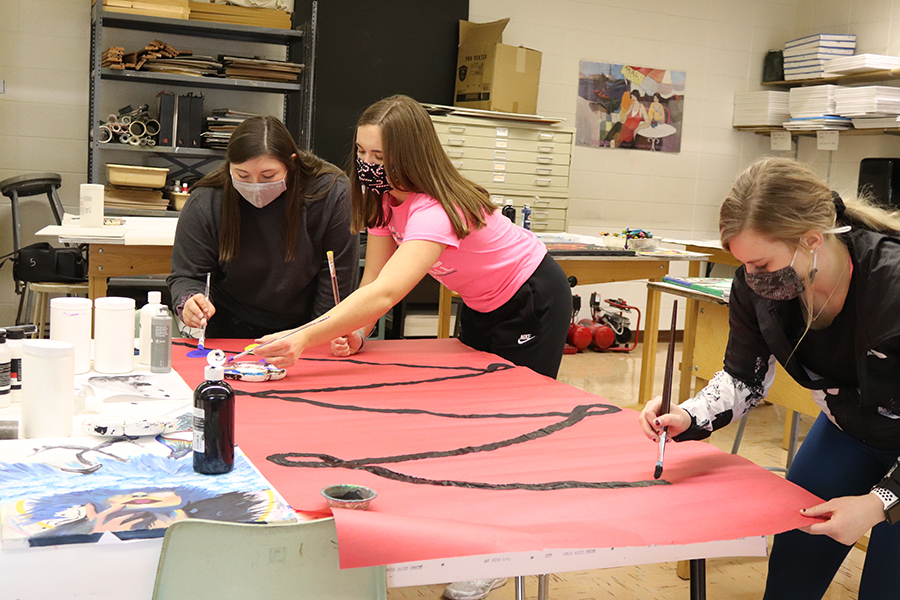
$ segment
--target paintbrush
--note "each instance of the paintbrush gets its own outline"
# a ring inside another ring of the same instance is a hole
[[[671,327],[670,332],[670,338],[664,375],[664,381],[662,395],[662,401],[658,413],[658,417],[669,413],[671,406],[671,397],[674,363],[675,336],[677,316],[677,299],[673,303]],[[667,439],[667,427],[664,427],[659,440],[659,458],[656,464],[654,475],[654,479],[658,479],[662,476],[665,446]]]
[[[333,251],[329,250],[326,253],[330,274],[332,286],[335,305],[336,307],[340,302],[340,295],[336,273]]]
[[[206,324],[204,324],[201,330],[198,346],[197,348],[200,350],[204,350],[205,339],[206,331]],[[208,300],[210,288],[210,279],[211,273],[208,272],[206,278],[206,284],[204,296],[205,299]]]
[[[320,323],[330,318],[330,315],[325,315],[304,325],[282,336],[264,343],[260,344],[231,357],[226,360],[226,365],[243,357],[254,353],[257,349],[278,341],[282,340],[305,329]]]

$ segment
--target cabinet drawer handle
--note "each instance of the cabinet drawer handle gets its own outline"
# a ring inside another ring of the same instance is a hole
[[[454,166],[458,169],[462,169],[464,164],[463,161],[451,161]]]
[[[535,185],[540,186],[550,186],[552,182],[553,181],[549,178],[535,178]]]
[[[464,155],[464,150],[448,150],[447,153],[449,157],[454,158],[462,158]]]
[[[501,183],[505,182],[505,173],[500,172],[500,173],[496,172],[494,173],[493,174],[492,181],[494,182]]]
[[[542,140],[553,140],[554,138],[554,134],[552,133],[540,133],[539,135],[539,139]]]
[[[532,228],[546,228],[550,226],[550,224],[546,222],[536,221],[532,221]]]
[[[538,197],[535,197],[534,202],[536,204],[544,204],[548,205],[552,202],[549,200],[542,199]]]
[[[453,133],[464,133],[467,127],[463,126],[457,125],[452,125],[450,126],[449,127],[449,131]]]
[[[448,138],[448,144],[452,146],[461,146],[465,144],[465,139],[463,138]]]
[[[536,159],[538,163],[547,164],[549,164],[553,162],[553,157],[549,156],[537,156]]]
[[[508,128],[502,127],[497,127],[495,131],[496,131],[495,136],[498,137],[508,137],[509,133],[509,132]]]
[[[536,168],[536,174],[545,175],[551,175],[553,170],[552,168],[543,167],[540,167]]]
[[[553,145],[538,145],[538,151],[542,153],[550,153],[553,151],[554,147]]]

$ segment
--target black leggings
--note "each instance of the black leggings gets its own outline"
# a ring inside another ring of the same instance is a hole
[[[561,362],[569,324],[572,317],[572,299],[570,287],[563,271],[552,257],[546,255],[534,273],[504,305],[488,313],[477,312],[463,304],[459,315],[461,328],[459,339],[467,345],[477,350],[493,353],[519,366],[528,367],[539,373],[555,379]]]

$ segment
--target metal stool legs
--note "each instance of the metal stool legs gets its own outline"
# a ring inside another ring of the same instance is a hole
[[[791,466],[797,450],[798,439],[799,435],[800,413],[796,411],[791,411],[791,425],[788,449],[786,463],[786,467],[766,467],[769,471],[787,472]],[[731,452],[733,454],[737,454],[740,446],[747,421],[750,413],[748,412],[742,417],[736,433]]]

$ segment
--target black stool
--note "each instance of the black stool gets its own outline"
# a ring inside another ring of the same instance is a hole
[[[13,231],[13,251],[18,252],[21,247],[20,225],[18,205],[18,198],[42,194],[46,194],[55,217],[57,225],[61,225],[64,210],[56,190],[61,186],[61,175],[54,173],[37,173],[17,176],[0,181],[0,193],[10,199]],[[16,291],[20,296],[17,312],[16,323],[20,323],[25,295],[21,282],[15,281]]]

